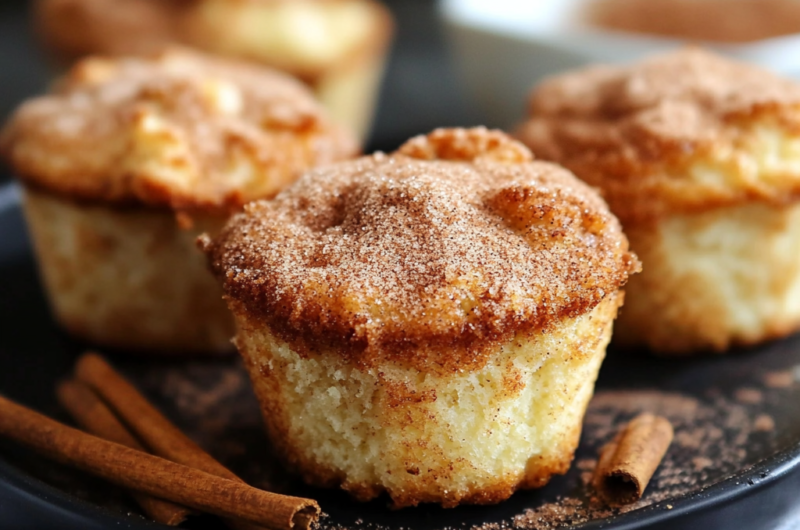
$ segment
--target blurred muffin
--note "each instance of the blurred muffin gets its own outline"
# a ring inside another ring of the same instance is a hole
[[[36,30],[46,49],[60,64],[69,64],[82,57],[89,55],[139,55],[159,52],[179,40],[181,13],[195,0],[36,0],[34,7]]]
[[[659,353],[684,354],[702,350],[724,351],[733,345],[746,345],[785,335],[800,327],[800,100],[800,85],[753,66],[734,62],[697,49],[684,49],[626,67],[592,67],[551,78],[534,90],[530,102],[530,119],[518,131],[519,137],[540,157],[563,164],[586,182],[599,188],[613,211],[619,217],[633,248],[643,263],[644,273],[633,278],[627,289],[626,306],[616,326],[615,342],[646,345]]]
[[[186,43],[213,52],[256,60],[291,73],[308,83],[335,120],[347,126],[362,138],[366,136],[372,117],[393,27],[389,12],[380,3],[366,0],[199,0],[187,14],[184,25]]]
[[[292,469],[314,486],[340,486],[361,501],[387,492],[396,508],[432,501],[450,508],[460,503],[495,503],[519,489],[543,486],[553,474],[566,472],[579,438],[582,420],[622,296],[620,288],[638,265],[617,222],[597,194],[557,165],[532,161],[527,149],[503,134],[482,129],[444,129],[411,140],[392,155],[378,154],[308,172],[274,200],[253,202],[228,223],[217,239],[200,238],[238,325],[236,343],[250,373],[272,441]]]
[[[25,213],[55,316],[72,333],[100,344],[123,348],[197,352],[229,350],[234,328],[218,287],[193,244],[199,231],[217,231],[230,213],[252,199],[270,197],[296,178],[299,172],[317,164],[347,158],[355,153],[354,140],[327,121],[305,87],[282,74],[177,50],[149,59],[86,59],[75,66],[50,95],[32,99],[17,110],[0,137],[0,151],[24,184]]]
[[[253,60],[295,75],[313,88],[318,98],[328,109],[333,119],[347,126],[362,137],[366,135],[372,116],[378,88],[392,31],[392,22],[388,11],[380,4],[371,0],[38,0],[36,13],[39,31],[48,48],[58,57],[68,60],[94,53],[113,54],[136,54],[157,51],[172,42],[186,44],[209,52]]]

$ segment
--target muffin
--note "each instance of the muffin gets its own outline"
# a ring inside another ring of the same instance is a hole
[[[26,102],[16,111],[0,136],[0,151],[24,185],[24,210],[51,304],[57,320],[73,334],[104,346],[171,352],[213,352],[229,350],[234,328],[218,287],[193,242],[201,231],[217,232],[229,215],[250,200],[273,196],[308,167],[349,157],[356,152],[354,140],[328,121],[306,87],[279,73],[175,50],[149,59],[87,59],[77,64],[57,85],[51,94]]]
[[[179,40],[181,14],[193,0],[36,0],[34,4],[34,20],[38,36],[57,64],[69,64],[85,56],[98,54],[118,56],[133,55],[149,55],[163,50]]]
[[[623,226],[632,248],[642,260],[644,271],[627,286],[626,306],[617,324],[614,341],[626,345],[646,345],[653,351],[668,354],[688,354],[700,351],[723,352],[735,345],[749,345],[788,334],[800,327],[800,129],[800,85],[750,65],[734,62],[698,49],[683,49],[629,66],[594,66],[548,79],[533,91],[530,101],[530,119],[518,129],[518,136],[540,157],[562,164],[590,185],[598,187]]]
[[[154,52],[171,43],[182,43],[208,52],[253,60],[295,75],[311,86],[332,117],[362,137],[366,136],[372,116],[392,29],[391,15],[382,5],[371,0],[38,0],[36,15],[39,31],[48,49],[63,61],[94,53],[113,54],[133,54]]]
[[[431,501],[450,508],[461,503],[487,504],[507,499],[516,489],[540,487],[568,468],[578,441],[583,417],[623,294],[619,289],[638,265],[616,220],[596,193],[557,165],[532,161],[528,149],[501,133],[484,129],[443,129],[409,141],[394,154],[378,154],[309,171],[272,201],[255,201],[232,219],[217,238],[200,240],[238,324],[235,341],[249,371],[272,442],[291,468],[312,485],[342,488],[361,501],[387,492],[395,508]]]
[[[372,117],[393,27],[389,12],[380,3],[369,0],[200,0],[187,13],[183,28],[186,43],[213,52],[255,60],[291,73],[309,84],[335,120],[348,127],[360,137],[366,137]]]

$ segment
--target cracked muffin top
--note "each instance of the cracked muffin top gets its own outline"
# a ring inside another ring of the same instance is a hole
[[[357,144],[349,134],[330,122],[308,89],[290,77],[271,70],[181,50],[171,50],[150,58],[84,59],[57,83],[52,93],[27,101],[16,111],[0,137],[0,151],[19,177],[30,184],[71,198],[109,203],[134,203],[184,210],[235,210],[251,200],[273,196],[307,168],[352,157],[357,151]]]
[[[369,365],[371,359],[393,357],[414,364],[434,363],[440,369],[455,370],[479,363],[491,348],[521,334],[530,334],[589,311],[607,296],[613,296],[639,266],[618,223],[598,194],[558,165],[533,161],[529,150],[501,132],[478,129],[443,129],[410,140],[395,153],[374,155],[311,170],[273,200],[250,203],[213,241],[206,237],[200,241],[233,306],[267,323],[276,334],[302,351],[332,347]]]

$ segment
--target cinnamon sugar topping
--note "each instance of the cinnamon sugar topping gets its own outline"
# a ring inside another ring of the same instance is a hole
[[[679,210],[702,210],[711,205],[732,204],[751,199],[784,201],[800,194],[800,173],[796,163],[800,149],[800,85],[752,65],[732,61],[698,49],[689,48],[650,58],[632,66],[595,66],[560,75],[543,82],[530,96],[530,119],[517,133],[537,156],[563,164],[582,179],[601,188],[613,211],[623,220],[650,217]]]
[[[61,80],[52,94],[29,101],[18,110],[0,138],[2,152],[21,178],[54,192],[81,199],[117,202],[135,202],[177,208],[236,208],[247,201],[274,195],[300,172],[314,165],[350,157],[357,149],[351,137],[329,122],[308,90],[289,77],[272,71],[175,49],[150,59],[88,59],[80,62]]]
[[[452,370],[481,364],[487,347],[510,339],[516,334],[538,331],[563,318],[581,315],[615,292],[639,266],[616,220],[596,193],[557,165],[531,161],[526,149],[498,131],[452,129],[413,139],[392,155],[379,154],[307,172],[298,182],[271,201],[253,202],[231,221],[216,241],[203,241],[214,271],[222,281],[234,309],[256,314],[280,336],[302,350],[335,347],[367,364],[373,356],[398,356],[411,364],[434,358],[438,368]]]

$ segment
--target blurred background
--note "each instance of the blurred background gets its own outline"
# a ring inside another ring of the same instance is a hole
[[[389,0],[384,2],[394,17],[395,31],[382,84],[375,119],[366,143],[368,150],[379,149],[390,150],[409,137],[439,126],[476,124],[480,122],[477,112],[467,103],[463,89],[446,51],[443,26],[438,17],[436,3],[432,0]],[[16,106],[26,98],[44,91],[53,77],[53,69],[34,31],[33,16],[33,2],[26,0],[3,0],[0,4],[0,119],[4,122]],[[9,179],[8,171],[2,171],[2,179]]]
[[[389,45],[376,41],[365,45],[379,62],[388,53],[381,84],[366,82],[348,104],[362,107],[353,118],[364,139],[365,151],[393,149],[409,137],[442,126],[482,124],[509,129],[524,118],[526,96],[537,79],[591,62],[628,62],[644,55],[694,42],[797,78],[800,74],[800,0],[535,0],[384,0],[383,4],[393,20],[394,31],[381,30]],[[143,6],[169,5],[182,12],[198,3],[224,5],[225,0],[41,0],[4,0],[0,6],[0,120],[4,121],[23,99],[43,92],[56,73],[80,55],[113,44],[123,51],[130,45],[125,39],[145,42],[141,30],[157,36],[165,31]],[[247,29],[212,12],[200,38],[181,36],[181,42],[209,51],[237,55],[235,39]],[[342,87],[328,87],[327,97],[320,85],[327,81],[311,80],[321,98],[343,96]],[[137,7],[110,15],[108,5]],[[378,102],[372,115],[373,87]],[[347,102],[336,101],[329,106],[347,107]],[[0,178],[8,179],[8,171],[0,171]],[[322,4],[326,2],[293,2],[297,4]],[[350,107],[341,112],[354,113]]]

